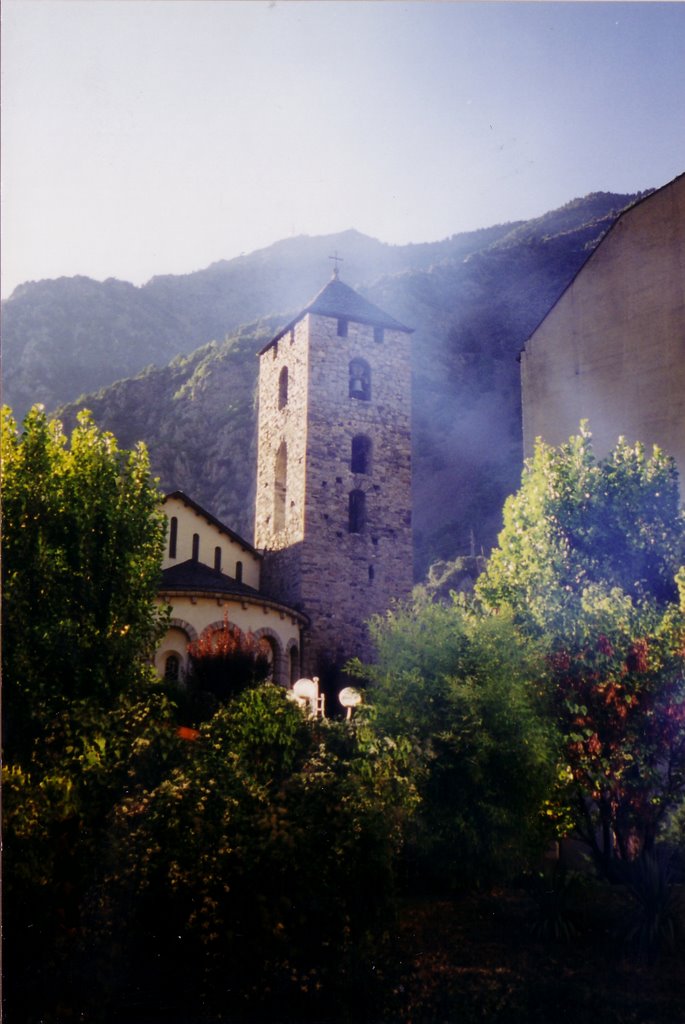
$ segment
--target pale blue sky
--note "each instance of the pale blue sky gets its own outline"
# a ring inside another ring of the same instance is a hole
[[[352,227],[390,243],[430,241],[467,229],[533,216],[593,190],[630,192],[664,184],[685,170],[685,3],[574,3],[349,2],[229,0],[3,0],[3,296],[23,280],[78,274],[143,282],[154,274],[188,272],[294,234],[323,234]]]

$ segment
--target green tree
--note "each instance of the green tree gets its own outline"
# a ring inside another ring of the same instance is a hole
[[[16,1014],[30,1020],[31,1010],[20,999],[70,999],[63,990],[72,971],[63,970],[80,942],[84,902],[101,869],[104,821],[126,786],[143,779],[157,779],[175,744],[169,709],[149,661],[164,621],[154,602],[160,571],[165,525],[144,447],[120,452],[112,435],[100,432],[85,412],[68,441],[58,421],[49,421],[40,407],[32,408],[19,431],[8,409],[3,410],[2,435],[3,499],[2,577],[3,581],[3,790],[6,960],[8,985]]]
[[[627,863],[639,855],[651,853],[660,831],[685,794],[685,685],[683,679],[685,647],[685,624],[680,610],[674,605],[662,612],[645,603],[636,605],[620,589],[607,592],[596,586],[586,588],[573,639],[552,637],[548,661],[548,679],[556,717],[565,738],[562,798],[568,799],[577,834],[588,844],[601,871],[610,878],[617,873],[617,862]]]
[[[593,454],[591,434],[583,422],[579,434],[557,449],[538,441],[532,458],[525,468],[519,491],[507,499],[504,508],[504,527],[484,573],[478,578],[477,593],[486,608],[497,609],[508,604],[528,631],[572,633],[583,594],[590,585],[619,589],[636,602],[652,600],[662,607],[679,600],[674,576],[685,561],[685,517],[680,507],[678,477],[674,461],[656,448],[648,456],[642,444],[630,445],[621,438],[606,458],[598,461]]]
[[[521,489],[504,506],[504,531],[475,590],[487,610],[499,613],[508,608],[525,634],[541,638],[547,650],[547,685],[556,720],[564,738],[559,811],[566,801],[578,833],[590,846],[599,867],[607,875],[615,874],[615,865],[651,850],[659,829],[682,798],[685,786],[685,685],[684,680],[685,620],[678,594],[678,571],[685,553],[685,519],[679,507],[678,482],[673,461],[656,449],[648,457],[642,445],[631,446],[621,439],[604,461],[594,458],[590,434],[583,424],[579,435],[556,450],[540,442],[524,473]]]
[[[105,707],[149,674],[145,659],[153,653],[163,619],[155,605],[165,528],[158,493],[150,477],[147,452],[142,444],[131,452],[120,451],[113,436],[98,430],[87,413],[82,413],[68,443],[59,421],[50,421],[37,405],[29,412],[19,432],[8,409],[3,410],[2,437],[3,491],[3,666],[6,757],[13,761],[34,757],[34,740],[46,723],[84,699]]]
[[[419,593],[413,604],[375,620],[371,626],[379,657],[375,665],[353,665],[355,673],[366,677],[378,731],[410,740],[414,754],[414,768],[421,800],[415,820],[412,866],[423,880],[454,888],[504,877],[520,870],[545,846],[542,807],[553,791],[557,739],[538,686],[530,682],[539,677],[541,659],[534,645],[517,633],[508,617],[482,617],[457,604],[435,604]]]

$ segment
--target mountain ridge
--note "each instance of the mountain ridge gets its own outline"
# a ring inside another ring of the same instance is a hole
[[[72,423],[78,408],[91,407],[98,423],[113,432],[124,447],[144,439],[150,449],[153,468],[165,490],[183,490],[250,539],[256,456],[256,354],[325,284],[331,251],[343,251],[341,277],[364,297],[416,331],[413,338],[413,441],[416,574],[419,579],[432,561],[490,549],[496,538],[503,500],[519,483],[522,459],[517,356],[526,339],[589,256],[621,211],[645,194],[593,193],[530,221],[497,225],[430,243],[393,247],[353,230],[326,236],[299,236],[187,275],[160,275],[140,287],[110,279],[101,284],[80,278],[34,286],[3,305],[7,399],[21,416],[21,406],[38,399]],[[126,369],[131,349],[135,350],[136,369]]]

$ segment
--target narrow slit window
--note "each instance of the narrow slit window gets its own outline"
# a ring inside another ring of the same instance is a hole
[[[195,562],[199,561],[199,550],[200,538],[198,533],[194,533],[192,541],[192,560]]]
[[[221,547],[216,545],[214,553],[214,568],[217,572],[221,571],[222,556]]]
[[[371,449],[372,451],[371,439],[365,435],[357,435],[352,439],[351,446],[351,471],[356,474],[366,474],[370,473],[371,463]]]
[[[235,569],[235,578],[237,582],[242,582],[243,576],[243,565],[242,561],[237,561]]]
[[[348,337],[348,323],[347,319],[339,318],[337,322],[337,335],[340,337]]]
[[[348,528],[350,533],[362,533],[364,529],[366,521],[366,494],[360,490],[353,490],[349,495],[349,521]]]
[[[177,554],[178,521],[174,515],[170,520],[169,545],[169,558],[176,558]]]
[[[280,372],[279,379],[278,406],[280,410],[287,405],[288,399],[288,367],[283,367]]]
[[[287,480],[287,445],[283,441],[278,450],[275,465],[274,492],[274,514],[273,519],[275,532],[279,532],[284,529],[286,516]]]

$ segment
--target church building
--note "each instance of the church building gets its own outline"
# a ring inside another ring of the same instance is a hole
[[[302,675],[301,664],[304,631],[308,624],[307,616],[273,599],[262,590],[261,577],[263,557],[249,544],[181,491],[166,495],[164,507],[168,522],[167,542],[162,567],[162,582],[158,597],[160,604],[172,608],[169,627],[156,653],[155,666],[160,675],[174,680],[183,679],[188,666],[188,645],[205,633],[220,629],[227,623],[255,636],[271,661],[273,680],[282,685],[290,685]]]
[[[352,656],[368,660],[373,654],[366,623],[373,615],[385,613],[395,600],[408,598],[412,587],[411,472],[411,399],[410,330],[339,280],[337,269],[326,287],[260,352],[257,479],[254,547],[179,491],[166,497],[165,508],[170,525],[159,601],[172,606],[171,626],[157,652],[156,665],[161,675],[181,675],[186,667],[188,642],[228,621],[264,641],[272,660],[274,681],[287,686],[302,675],[333,676]]]

